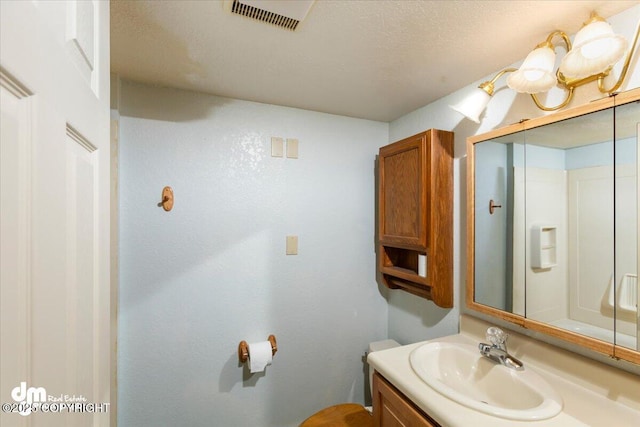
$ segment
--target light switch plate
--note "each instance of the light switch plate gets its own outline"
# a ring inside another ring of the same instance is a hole
[[[298,157],[298,139],[288,138],[287,137],[287,141],[286,154],[287,158],[292,158],[297,159]]]
[[[298,236],[293,235],[291,236],[286,236],[286,255],[297,255],[298,253]]]
[[[271,156],[274,157],[283,157],[284,155],[284,143],[283,138],[276,137],[272,137],[271,140]]]

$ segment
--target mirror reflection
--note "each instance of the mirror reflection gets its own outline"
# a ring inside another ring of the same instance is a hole
[[[475,280],[476,285],[475,294],[476,302],[495,308],[524,316],[524,281],[522,277],[524,270],[524,264],[513,260],[523,260],[524,247],[523,236],[515,237],[520,247],[514,247],[514,232],[520,225],[513,224],[516,220],[524,217],[524,203],[514,203],[514,170],[524,168],[524,132],[518,132],[475,144]],[[518,205],[518,213],[513,211]]]
[[[639,213],[638,186],[639,159],[638,148],[640,144],[640,101],[620,106],[615,109],[615,200],[615,279],[610,289],[614,296],[615,316],[615,344],[625,347],[640,350],[640,317],[638,309],[640,305],[640,294],[638,290],[638,252],[639,246],[638,237]]]
[[[640,102],[632,103],[481,142],[474,145],[475,163],[475,301],[482,304],[580,334],[633,349],[638,349],[638,240],[638,140],[640,116]]]
[[[608,288],[613,281],[614,267],[614,229],[613,108],[527,131],[526,150],[525,187],[520,190],[525,192],[526,213],[525,227],[528,252],[526,260],[526,316],[531,319],[613,343],[614,318],[612,306],[607,306]]]

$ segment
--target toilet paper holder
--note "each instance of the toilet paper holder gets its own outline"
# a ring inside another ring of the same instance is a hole
[[[245,363],[250,357],[249,351],[249,347],[247,342],[243,340],[239,343],[238,350],[238,355],[240,363]],[[270,342],[272,350],[272,356],[277,352],[277,345],[276,338],[273,334],[268,336],[268,341]]]

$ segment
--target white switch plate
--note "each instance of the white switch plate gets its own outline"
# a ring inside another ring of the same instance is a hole
[[[287,141],[286,154],[287,158],[292,158],[297,159],[298,157],[298,139],[288,138],[287,137]]]
[[[286,255],[297,255],[298,253],[298,236],[286,236]]]
[[[271,156],[274,157],[283,157],[284,155],[284,143],[283,138],[276,137],[272,137],[271,140]]]

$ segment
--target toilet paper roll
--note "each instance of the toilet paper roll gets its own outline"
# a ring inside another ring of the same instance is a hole
[[[427,259],[426,255],[419,254],[418,257],[418,275],[422,277],[426,277],[427,273]]]
[[[267,366],[271,364],[272,360],[272,349],[270,341],[261,341],[263,342],[251,343],[248,344],[249,349],[249,353],[248,366],[251,373],[263,372]]]

